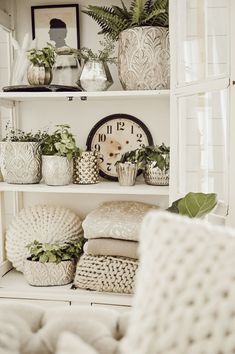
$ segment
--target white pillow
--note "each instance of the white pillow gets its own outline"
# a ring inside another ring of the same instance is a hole
[[[153,205],[139,202],[127,201],[113,201],[111,202],[106,202],[94,210],[89,213],[85,219],[82,224],[84,231],[84,237],[88,239],[97,238],[109,238],[130,240],[134,241],[138,241],[139,235],[139,231],[141,223],[145,214],[150,210],[158,207]]]
[[[144,220],[141,231],[140,254],[140,266],[137,278],[137,289],[127,334],[121,345],[123,354],[133,353],[138,354],[230,354],[235,352],[235,230],[230,230],[223,227],[216,227],[202,221],[171,214],[167,212],[159,213],[151,212]]]
[[[80,337],[69,332],[65,332],[61,334],[61,335],[58,342],[56,354],[98,354],[98,352],[89,345],[84,342]]]

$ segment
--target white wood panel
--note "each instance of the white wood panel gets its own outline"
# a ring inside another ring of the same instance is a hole
[[[97,308],[101,308],[110,309],[120,312],[129,312],[131,311],[131,307],[129,306],[124,306],[113,304],[96,303],[92,303],[91,306]]]
[[[186,123],[187,137],[186,144],[189,145],[200,145],[200,144],[205,138],[206,132],[204,128],[204,124],[206,124],[208,129],[208,144],[211,145],[220,145],[224,146],[225,140],[225,132],[224,121],[221,119],[209,119],[207,122],[205,118],[203,122],[203,120],[204,116],[201,120],[199,119],[187,119]]]

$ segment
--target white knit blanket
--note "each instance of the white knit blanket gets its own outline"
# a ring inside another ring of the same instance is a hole
[[[75,287],[92,290],[103,292],[129,293],[133,293],[134,289],[136,272],[138,268],[138,261],[129,258],[121,257],[101,256],[97,256],[83,255],[78,262],[74,282]]]
[[[221,227],[215,227],[199,220],[192,220],[167,213],[159,213],[151,212],[145,219],[142,225],[140,249],[140,266],[137,278],[137,288],[131,320],[128,332],[122,346],[122,354],[230,354],[235,353],[235,232]]]

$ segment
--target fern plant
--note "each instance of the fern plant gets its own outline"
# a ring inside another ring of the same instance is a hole
[[[121,1],[122,7],[112,5],[111,7],[105,6],[99,6],[89,5],[83,12],[91,17],[100,25],[101,29],[100,34],[104,34],[108,36],[114,40],[117,40],[119,35],[123,30],[135,27],[144,26],[153,26],[168,27],[168,0],[132,0],[129,10],[126,6],[122,0]]]

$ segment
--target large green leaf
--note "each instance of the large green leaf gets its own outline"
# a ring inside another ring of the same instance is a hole
[[[186,215],[192,218],[195,217],[202,217],[207,214],[216,206],[217,202],[217,198],[216,194],[212,193],[210,194],[198,193],[194,193],[190,192],[183,198],[179,201],[177,207],[179,211],[179,214],[184,215]]]
[[[181,198],[173,202],[171,206],[166,209],[168,211],[172,213],[177,213],[177,214],[179,213],[178,206],[179,201],[183,199]]]

